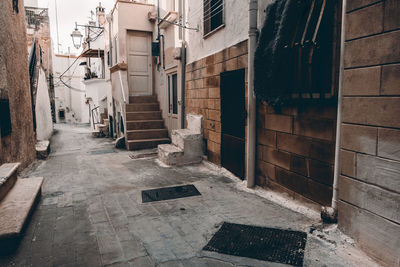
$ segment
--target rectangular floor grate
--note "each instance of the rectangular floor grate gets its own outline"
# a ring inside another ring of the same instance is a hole
[[[160,201],[165,200],[182,198],[194,196],[201,195],[200,193],[194,185],[186,185],[182,186],[168,187],[142,191],[142,203]]]
[[[224,222],[220,229],[203,249],[204,250],[225,254],[262,260],[267,261],[287,264],[295,266],[303,266],[304,251],[307,238],[307,234],[303,232],[245,225],[229,223]]]

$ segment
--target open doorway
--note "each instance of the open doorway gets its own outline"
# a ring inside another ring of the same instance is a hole
[[[221,125],[222,129],[221,138],[221,165],[242,179],[244,179],[245,165],[245,122],[246,118],[245,101],[245,69],[238,70],[221,73],[221,81],[220,85],[221,95]]]

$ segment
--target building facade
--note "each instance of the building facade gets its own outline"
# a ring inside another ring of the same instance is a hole
[[[298,59],[294,69],[284,69],[285,61],[263,61],[256,57],[255,69],[287,70],[291,76],[283,76],[277,71],[281,83],[300,82],[298,88],[292,87],[279,106],[264,92],[257,91],[255,177],[256,185],[280,192],[317,210],[338,202],[338,224],[343,231],[356,239],[359,245],[382,264],[389,266],[399,264],[399,169],[398,158],[399,138],[398,105],[399,63],[398,38],[400,6],[397,0],[381,1],[316,1],[317,12],[305,12],[305,16],[298,18],[305,30],[297,31],[287,45]],[[112,87],[109,109],[115,118],[114,130],[118,136],[126,136],[129,144],[131,135],[144,136],[141,127],[167,127],[162,136],[167,138],[172,130],[185,127],[185,114],[198,114],[203,116],[204,128],[203,133],[205,150],[208,160],[229,170],[242,179],[248,179],[246,172],[248,116],[251,111],[248,107],[249,68],[254,66],[249,54],[249,2],[228,0],[202,1],[160,1],[160,5],[146,1],[133,2],[119,0],[109,17],[106,26],[106,52],[109,56],[110,72],[105,75],[111,79]],[[137,121],[136,114],[129,114],[147,101],[137,96],[157,96],[162,119],[156,114],[158,126]],[[260,34],[257,50],[264,51],[263,42],[277,36],[267,36],[273,22],[269,7],[277,1],[258,1],[258,29]],[[143,66],[149,66],[146,70],[136,68],[133,62],[140,57]],[[342,24],[342,4],[347,2],[345,24]],[[298,55],[301,49],[311,56],[305,60]],[[341,32],[345,33],[345,45],[341,51]],[[344,62],[341,66],[341,52],[344,52]],[[307,2],[292,1],[300,5]],[[140,138],[138,142],[147,142]],[[134,15],[135,21],[129,20]]]
[[[11,1],[2,1],[0,4],[0,24],[3,28],[0,34],[1,41],[0,45],[0,122],[1,133],[0,142],[0,164],[12,162],[21,162],[23,168],[28,165],[36,158],[35,145],[35,136],[33,127],[32,104],[28,66],[27,40],[24,7],[20,0],[17,6],[13,6]]]

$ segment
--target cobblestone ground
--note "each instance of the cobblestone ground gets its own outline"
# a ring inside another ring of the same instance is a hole
[[[177,168],[170,168],[158,164],[155,158],[131,159],[132,152],[115,149],[110,139],[95,139],[89,136],[90,128],[64,125],[56,125],[56,132],[52,139],[52,153],[46,161],[40,161],[22,176],[41,176],[45,178],[41,199],[16,253],[0,260],[0,266],[191,266],[231,266],[235,265],[258,266],[281,266],[281,265],[242,258],[203,252],[202,249],[224,221],[229,222],[307,231],[314,222],[307,217],[278,205],[258,196],[237,189],[237,181],[201,165]],[[353,262],[348,255],[339,251],[342,243],[326,239],[314,233],[308,236],[304,266],[349,266]],[[189,198],[144,204],[141,203],[141,189],[193,183],[203,195]]]

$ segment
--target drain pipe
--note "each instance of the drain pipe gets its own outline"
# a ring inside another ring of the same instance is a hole
[[[257,32],[258,0],[250,0],[249,5],[249,30],[248,53],[248,89],[247,93],[248,97],[248,114],[247,118],[248,122],[247,133],[247,141],[246,145],[247,159],[246,169],[247,187],[251,188],[255,186],[255,164],[256,142],[256,99],[254,93],[254,56],[256,48],[257,42]]]
[[[333,193],[331,207],[322,207],[321,217],[325,222],[336,223],[337,221],[338,207],[337,209],[338,189],[338,183],[340,172],[339,164],[340,152],[341,137],[342,115],[342,99],[343,95],[342,91],[344,70],[344,59],[345,37],[345,21],[347,0],[342,0],[342,7],[341,30],[340,58],[339,86],[338,91],[338,106],[337,115],[336,136],[335,153],[334,172],[333,189]]]

